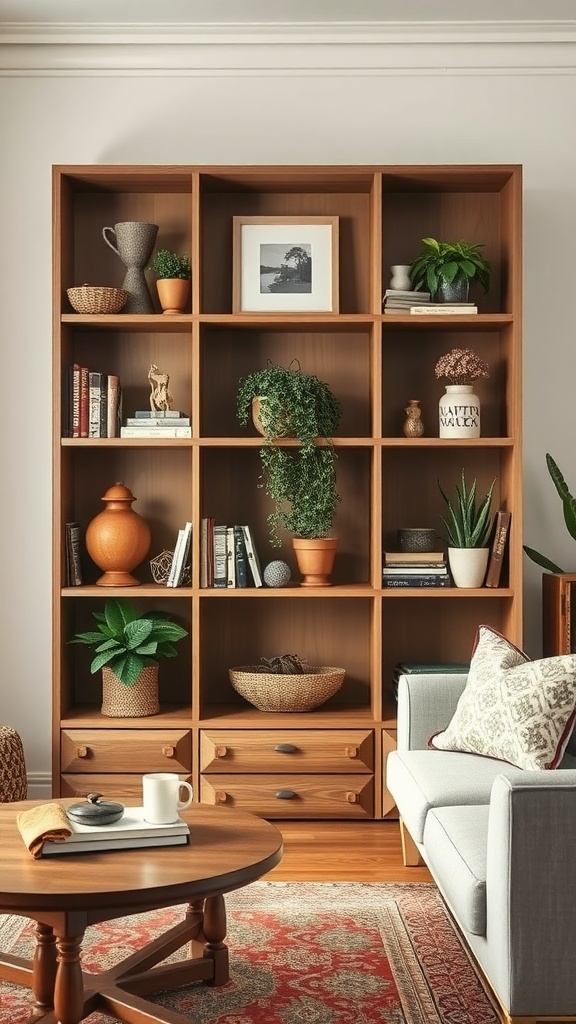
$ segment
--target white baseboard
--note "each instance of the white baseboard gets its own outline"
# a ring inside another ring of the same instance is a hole
[[[39,773],[27,773],[28,791],[28,799],[47,800],[51,798],[52,792],[52,781],[50,773],[37,772]]]

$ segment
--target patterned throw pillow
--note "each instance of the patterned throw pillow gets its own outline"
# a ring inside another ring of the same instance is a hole
[[[446,730],[431,737],[428,746],[439,749],[470,752],[504,760],[518,767],[530,770],[557,768],[571,734],[576,714],[576,655],[566,655],[530,661],[527,656],[491,627],[483,625],[479,627],[467,682],[453,717]]]

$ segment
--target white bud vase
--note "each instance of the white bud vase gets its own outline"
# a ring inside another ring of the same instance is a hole
[[[473,390],[473,385],[446,385],[445,394],[439,399],[439,438],[475,438],[480,437],[480,400]]]
[[[410,270],[410,265],[393,265],[390,267],[391,275],[390,288],[394,290],[412,290],[412,285],[409,272]]]

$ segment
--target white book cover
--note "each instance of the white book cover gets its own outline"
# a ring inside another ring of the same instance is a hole
[[[42,849],[42,856],[53,856],[71,854],[78,854],[94,852],[99,853],[116,850],[124,850],[155,847],[188,845],[189,839],[189,833],[141,837],[134,837],[127,833],[125,837],[114,839],[93,839],[85,842],[67,841],[60,843],[44,842]]]
[[[72,834],[63,841],[67,844],[79,844],[90,841],[105,841],[130,838],[135,839],[165,836],[189,835],[189,826],[179,815],[175,822],[164,824],[153,824],[146,821],[144,817],[144,809],[141,805],[137,807],[126,807],[122,817],[112,824],[96,826],[84,824],[69,819],[69,824]],[[51,845],[60,846],[59,842]]]
[[[168,577],[167,587],[171,587],[175,586],[174,580],[176,573],[176,569],[180,552],[184,537],[184,528],[179,529],[177,538],[172,558],[172,561]]]
[[[120,436],[125,439],[136,438],[191,438],[191,427],[185,426],[149,426],[147,425],[143,427],[133,426],[125,426],[121,427]]]
[[[192,521],[187,521],[184,527],[182,541],[179,548],[177,558],[174,559],[175,563],[172,586],[176,588],[180,584],[187,561],[189,557],[191,543]]]
[[[242,525],[244,536],[248,562],[252,575],[255,587],[259,587],[263,586],[260,564],[257,552],[253,542],[251,530],[248,525]]]

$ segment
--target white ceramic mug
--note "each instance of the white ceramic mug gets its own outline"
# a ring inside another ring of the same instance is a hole
[[[177,820],[179,811],[189,806],[193,799],[193,791],[191,786],[187,781],[182,781],[176,773],[150,773],[142,776],[144,820],[152,824],[168,824]],[[182,790],[188,793],[187,799],[181,800]]]

